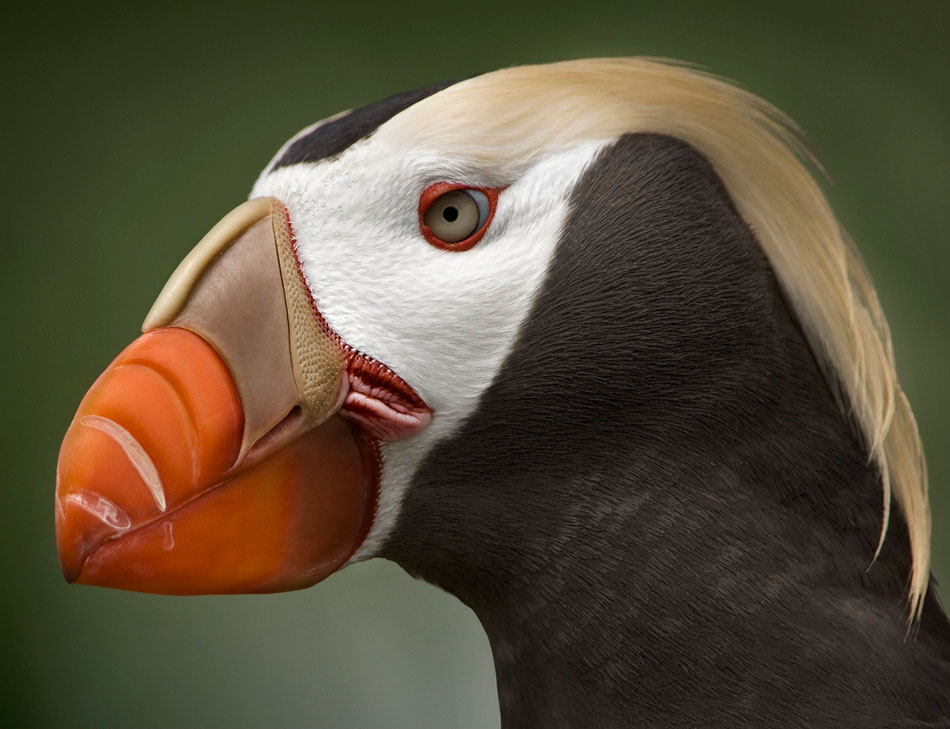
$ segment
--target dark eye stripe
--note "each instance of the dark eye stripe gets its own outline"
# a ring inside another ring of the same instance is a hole
[[[293,142],[272,167],[271,171],[283,167],[302,163],[319,161],[339,154],[356,142],[370,135],[381,125],[403,110],[421,100],[455,84],[458,80],[454,80],[398,94],[377,102],[355,109],[341,117],[321,125],[308,134]]]

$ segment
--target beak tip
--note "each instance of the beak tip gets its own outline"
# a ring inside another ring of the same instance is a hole
[[[59,498],[57,498],[56,531],[56,543],[58,562],[63,576],[67,583],[82,582],[82,574],[88,559],[98,548],[103,536],[100,531],[101,524],[93,524],[90,529],[90,521],[85,513],[77,509],[70,509],[68,516],[64,511]]]
[[[69,584],[73,584],[78,579],[79,573],[74,573],[72,570],[62,569],[64,580]]]
[[[61,572],[66,582],[71,584],[78,581],[81,575],[85,560],[85,555],[79,554],[68,554],[61,545],[58,548],[58,556]]]

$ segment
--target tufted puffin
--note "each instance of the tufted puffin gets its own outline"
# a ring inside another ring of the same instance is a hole
[[[898,381],[888,329],[870,278],[810,171],[816,165],[795,125],[770,104],[706,72],[652,59],[594,59],[512,68],[398,95],[324,120],[299,132],[276,153],[243,202],[208,233],[174,271],[136,338],[92,385],[65,436],[57,468],[55,515],[60,564],[67,581],[168,594],[264,592],[304,588],[353,562],[381,556],[458,597],[475,612],[491,642],[504,727],[950,727],[950,627],[929,571],[930,528],[925,465],[914,417]]]

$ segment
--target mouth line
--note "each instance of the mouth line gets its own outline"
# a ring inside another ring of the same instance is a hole
[[[340,415],[359,424],[377,439],[386,441],[404,438],[420,432],[432,421],[432,411],[407,383],[387,366],[350,348],[347,355],[349,365],[347,371],[349,386],[347,394],[340,411]]]

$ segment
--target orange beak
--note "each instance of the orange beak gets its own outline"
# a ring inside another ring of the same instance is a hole
[[[157,301],[144,326],[146,333],[126,348],[94,384],[81,403],[63,441],[57,470],[56,527],[60,564],[68,581],[142,591],[176,594],[267,592],[308,587],[342,566],[362,542],[372,522],[376,500],[378,458],[376,441],[337,415],[348,386],[344,348],[317,313],[296,264],[292,232],[282,204],[265,197],[245,203],[222,220],[179,266]]]

